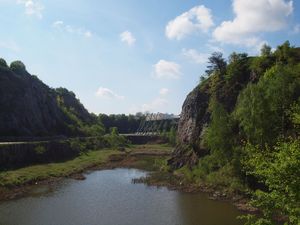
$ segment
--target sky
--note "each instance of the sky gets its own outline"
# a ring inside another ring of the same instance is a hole
[[[251,55],[259,54],[260,47],[265,43],[274,48],[288,39],[293,46],[300,46],[300,0],[166,0],[11,0],[0,0],[0,56],[10,63],[15,60],[21,60],[26,66],[29,73],[36,75],[45,83],[53,88],[64,87],[74,92],[87,109],[94,113],[118,114],[119,113],[132,114],[146,111],[179,114],[186,95],[199,83],[200,78],[204,73],[210,53],[221,51],[226,58],[233,52],[246,52]]]

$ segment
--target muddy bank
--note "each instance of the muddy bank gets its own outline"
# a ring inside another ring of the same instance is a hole
[[[195,193],[203,192],[208,194],[210,199],[221,201],[231,201],[240,211],[251,213],[258,213],[257,209],[250,206],[248,197],[238,193],[229,193],[220,188],[203,184],[199,184],[197,185],[189,183],[185,183],[183,178],[170,172],[164,167],[162,163],[157,163],[157,161],[164,162],[170,155],[170,153],[165,151],[154,151],[144,148],[140,148],[133,151],[129,151],[123,154],[114,154],[109,156],[106,162],[96,165],[92,165],[81,171],[60,177],[53,177],[42,180],[33,181],[20,186],[8,187],[0,187],[0,200],[6,200],[19,198],[25,196],[34,186],[41,185],[55,185],[63,179],[68,178],[79,180],[84,180],[85,178],[83,173],[92,170],[98,170],[120,168],[132,168],[150,171],[148,176],[133,180],[134,183],[145,183],[143,184],[159,187],[166,187],[172,190],[177,190],[182,192]]]

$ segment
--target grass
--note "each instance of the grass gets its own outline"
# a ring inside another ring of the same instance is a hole
[[[24,184],[32,183],[43,180],[49,179],[55,177],[66,177],[73,174],[81,172],[91,167],[96,166],[100,166],[105,163],[109,162],[109,157],[113,155],[123,155],[126,153],[115,150],[107,149],[102,149],[104,150],[90,151],[82,154],[78,157],[74,159],[68,161],[56,163],[52,163],[39,165],[34,165],[14,170],[6,171],[0,171],[0,187],[13,187],[20,186]],[[170,153],[173,148],[167,145],[150,144],[145,145],[134,145],[126,149],[126,152],[134,154],[146,153],[150,155],[143,155],[136,157],[137,159],[132,166],[140,169],[152,171],[166,169],[167,167],[166,160],[166,156],[155,155],[155,153]]]
[[[171,153],[173,149],[173,147],[167,144],[147,144],[143,145],[134,145],[128,150],[139,152],[144,150],[149,153],[153,152],[154,153],[160,152],[167,153]]]
[[[106,162],[111,155],[116,154],[124,154],[120,152],[113,150],[100,150],[98,151],[90,151],[86,153],[81,155],[75,159],[64,162],[56,163],[52,163],[40,165],[35,165],[10,171],[6,171],[0,172],[0,186],[6,187],[13,186],[20,186],[20,185],[46,179],[53,177],[63,177],[68,176],[75,173],[81,172],[88,168],[93,166],[100,165]]]

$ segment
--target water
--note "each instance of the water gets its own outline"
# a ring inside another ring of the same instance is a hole
[[[86,175],[87,179],[83,181],[67,180],[53,187],[36,187],[29,196],[21,199],[10,201],[0,203],[0,224],[3,225],[112,225],[238,225],[243,223],[235,219],[240,213],[233,206],[228,203],[209,200],[205,194],[190,194],[173,191],[163,188],[150,187],[143,184],[132,184],[131,179],[147,175],[146,173],[135,169],[117,169],[111,170],[96,171]]]

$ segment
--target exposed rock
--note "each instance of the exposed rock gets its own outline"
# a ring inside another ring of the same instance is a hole
[[[179,143],[176,147],[172,155],[172,157],[168,162],[171,167],[175,169],[187,165],[191,167],[197,164],[199,156],[207,154],[206,149],[201,148],[199,142],[199,138],[203,129],[209,120],[209,114],[208,110],[209,96],[206,86],[197,86],[187,97],[183,105],[178,127],[177,135]]]
[[[16,71],[4,66],[0,66],[0,137],[35,136],[71,135],[74,130],[70,130],[70,126],[75,123],[67,112],[59,105],[57,100],[58,94],[54,89],[50,88],[41,81],[35,76],[30,75],[26,70],[21,72]],[[75,97],[75,95],[66,94],[60,97],[62,97],[67,105],[65,106],[68,110],[72,108],[72,112],[83,122],[88,122],[91,120],[91,116]]]

